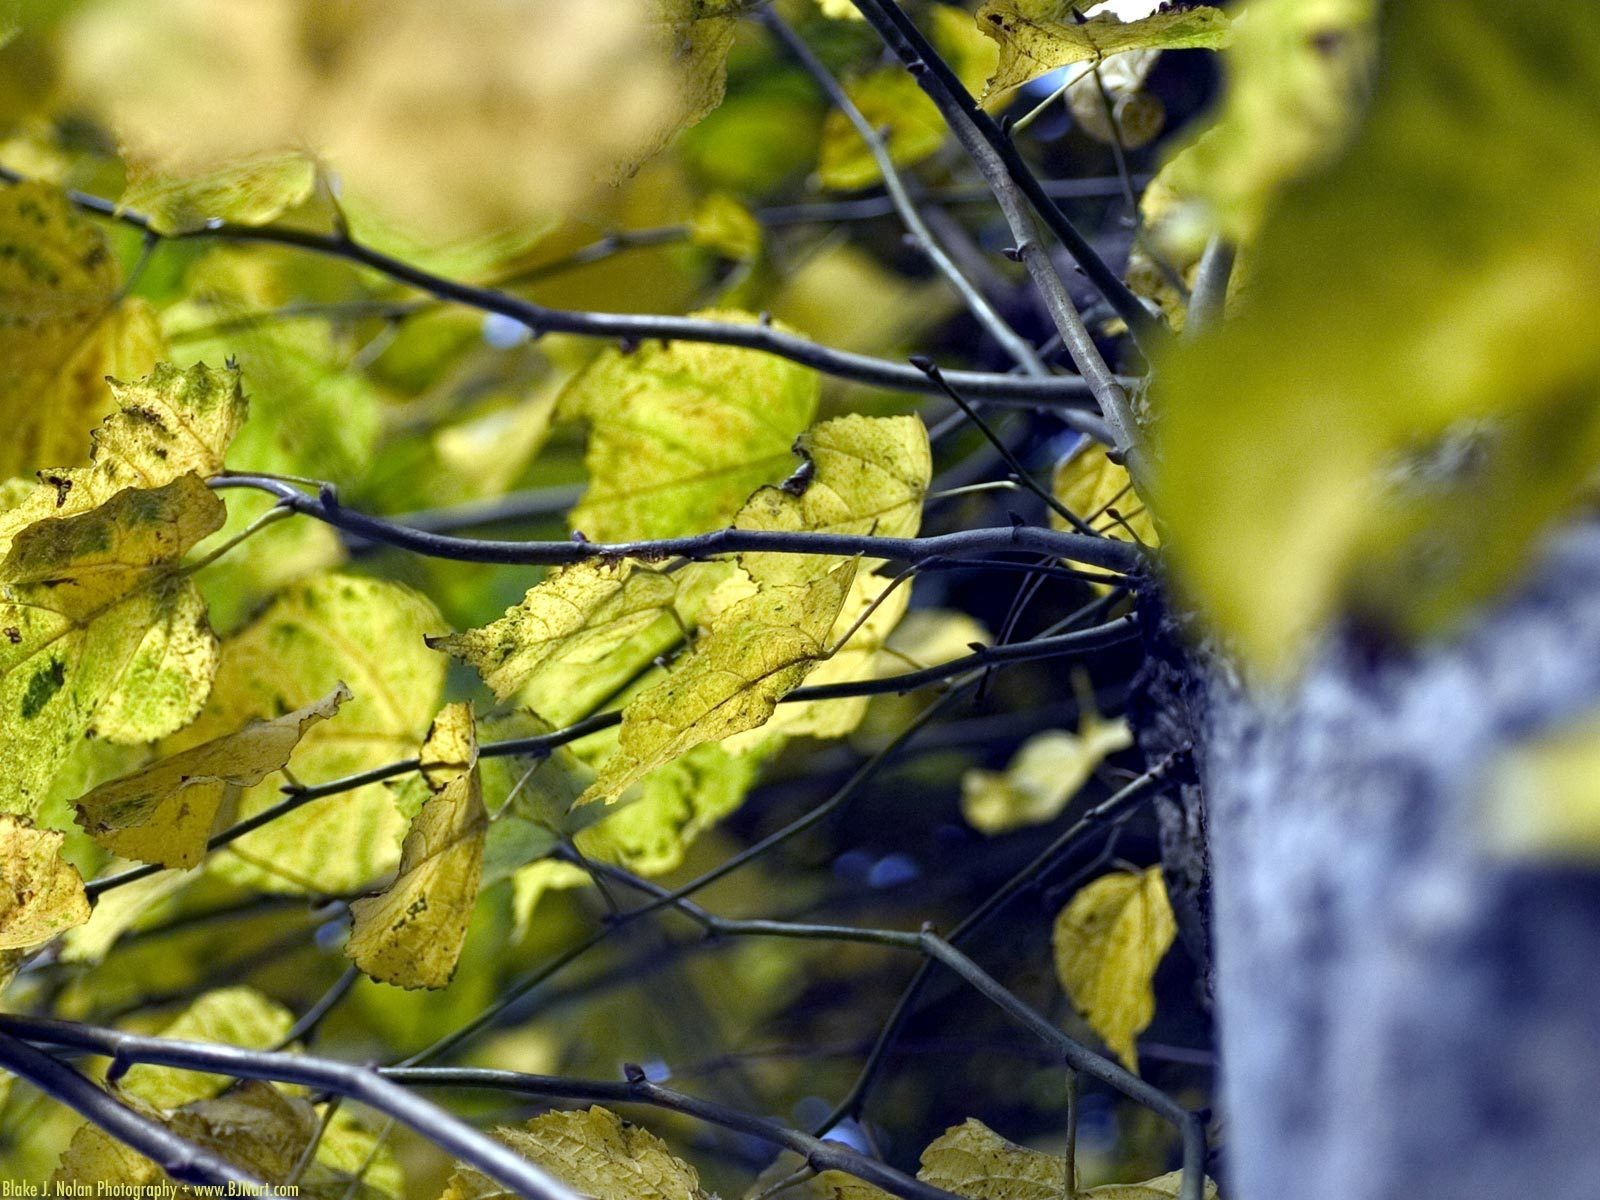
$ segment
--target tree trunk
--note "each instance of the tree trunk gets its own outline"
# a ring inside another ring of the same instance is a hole
[[[1600,709],[1600,531],[1570,532],[1553,547],[1532,583],[1451,642],[1413,655],[1370,649],[1351,637],[1333,646],[1288,696],[1256,702],[1216,670],[1194,712],[1210,862],[1215,995],[1222,1057],[1225,1155],[1231,1200],[1451,1200],[1480,1196],[1588,1200],[1600,1195],[1600,873],[1506,861],[1485,845],[1479,811],[1484,764],[1521,739]]]

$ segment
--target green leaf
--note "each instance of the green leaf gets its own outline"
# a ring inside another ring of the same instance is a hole
[[[79,823],[105,848],[121,856],[170,867],[193,867],[202,859],[218,808],[229,788],[250,787],[286,765],[308,726],[333,717],[350,694],[342,683],[329,694],[307,706],[271,720],[255,720],[236,731],[159,760],[131,774],[101,785],[76,801]]]
[[[978,27],[1000,45],[1000,62],[988,85],[988,94],[1007,90],[1058,67],[1081,62],[1099,62],[1112,55],[1131,51],[1202,48],[1214,49],[1227,44],[1230,34],[1230,20],[1219,8],[1176,6],[1135,21],[1124,22],[1108,12],[1084,21],[1070,0],[986,0],[977,15]]]
[[[155,232],[171,236],[194,232],[218,222],[247,226],[265,225],[311,198],[316,186],[316,163],[301,151],[258,156],[247,160],[227,164],[200,175],[181,177],[146,171],[133,175],[123,193],[118,206],[144,214]]]
[[[0,187],[0,360],[7,365],[0,377],[0,415],[7,433],[0,447],[0,478],[82,462],[89,431],[113,404],[104,382],[107,376],[132,377],[148,371],[162,354],[161,333],[151,308],[142,300],[121,298],[121,267],[99,228],[75,210],[58,189],[43,184],[29,183]]]
[[[1137,1070],[1135,1039],[1152,1021],[1156,1005],[1152,984],[1156,969],[1175,938],[1176,926],[1159,866],[1137,873],[1121,872],[1103,876],[1081,889],[1057,917],[1052,935],[1058,979],[1086,1020],[1130,1070]]]
[[[591,426],[586,461],[590,487],[569,520],[591,540],[604,542],[659,538],[703,532],[727,524],[753,489],[782,478],[791,463],[790,445],[814,416],[820,387],[813,371],[759,352],[707,344],[650,342],[630,354],[607,349],[570,385],[559,401],[562,418],[586,420]],[[741,313],[703,312],[701,318],[750,323],[755,319]]]
[[[550,1112],[530,1120],[524,1129],[498,1129],[499,1138],[522,1155],[592,1200],[710,1200],[692,1166],[673,1155],[665,1143],[648,1131],[624,1122],[610,1111],[596,1106],[586,1110]],[[473,1169],[458,1166],[440,1200],[495,1200],[513,1195]]]
[[[59,856],[64,837],[58,832],[36,829],[28,820],[9,814],[0,814],[0,952],[31,948],[89,920],[90,909],[81,877],[76,869]]]
[[[479,889],[488,821],[477,764],[477,745],[473,712],[470,703],[455,703],[440,712],[421,748],[422,773],[434,793],[413,819],[403,845],[397,878],[379,894],[351,902],[352,928],[345,954],[371,978],[410,989],[446,987],[455,971]]]
[[[709,195],[697,206],[690,222],[690,232],[693,242],[735,262],[751,262],[760,257],[764,240],[762,228],[750,211],[733,196],[725,192],[716,192]]]
[[[912,166],[933,155],[944,143],[949,131],[938,109],[912,76],[898,66],[881,68],[847,83],[846,92],[873,129],[887,132],[886,142],[892,162],[898,167]],[[818,177],[823,187],[832,190],[855,190],[872,186],[881,180],[881,173],[866,143],[845,114],[834,108],[825,118],[819,154]]]
[[[445,625],[431,601],[401,584],[337,574],[316,576],[290,586],[251,624],[224,643],[211,697],[198,719],[163,749],[181,751],[237,730],[252,720],[269,720],[318,700],[343,679],[355,698],[342,707],[338,721],[307,728],[289,764],[297,779],[314,782],[361,772],[411,756],[437,708],[447,660],[428,649],[423,640]],[[303,807],[236,841],[211,860],[214,869],[253,885],[280,891],[344,892],[359,889],[395,866],[404,823],[382,784],[371,784]],[[282,799],[270,779],[242,793],[236,815],[242,819]]]
[[[1512,28],[1488,1],[1420,0],[1386,9],[1384,69],[1366,121],[1340,163],[1290,193],[1270,215],[1255,248],[1251,280],[1233,317],[1219,331],[1168,356],[1157,373],[1158,509],[1169,524],[1168,549],[1189,597],[1250,661],[1269,673],[1290,670],[1328,619],[1350,609],[1378,632],[1415,636],[1442,628],[1507,583],[1530,559],[1547,524],[1577,502],[1600,459],[1600,342],[1583,332],[1600,320],[1600,248],[1588,234],[1586,213],[1600,218],[1600,131],[1592,100],[1600,89],[1600,8],[1543,1],[1522,8]],[[1551,185],[1532,194],[1516,180],[1535,166]]]
[[[319,1118],[311,1103],[264,1081],[245,1080],[221,1095],[190,1102],[173,1112],[165,1123],[176,1135],[219,1154],[257,1178],[272,1184],[287,1184],[318,1132]]]
[[[162,1037],[174,1040],[212,1042],[246,1049],[265,1050],[276,1046],[292,1028],[294,1016],[277,1002],[250,987],[231,987],[204,993],[159,1033]],[[228,1077],[142,1063],[130,1067],[118,1083],[121,1091],[154,1108],[169,1109],[217,1095],[235,1081]]]

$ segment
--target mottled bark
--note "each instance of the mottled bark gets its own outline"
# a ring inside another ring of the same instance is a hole
[[[1225,1151],[1232,1200],[1449,1200],[1481,1196],[1584,1200],[1600,1195],[1600,873],[1508,862],[1485,845],[1481,809],[1485,763],[1518,740],[1600,708],[1600,531],[1570,533],[1551,551],[1533,582],[1450,642],[1412,655],[1375,650],[1352,639],[1333,645],[1289,695],[1252,701],[1213,676],[1197,720],[1212,877],[1214,980],[1224,1079]]]

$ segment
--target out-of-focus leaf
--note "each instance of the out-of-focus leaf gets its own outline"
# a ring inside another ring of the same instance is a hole
[[[206,992],[160,1032],[167,1039],[218,1043],[247,1049],[266,1050],[276,1045],[292,1028],[294,1016],[280,1004],[250,987],[235,987]],[[228,1077],[141,1063],[130,1067],[118,1083],[123,1092],[157,1109],[172,1109],[217,1095],[235,1081]]]
[[[1376,0],[1250,0],[1234,24],[1235,36],[1224,57],[1228,85],[1217,119],[1165,166],[1157,178],[1183,200],[1201,202],[1207,215],[1237,242],[1250,241],[1274,200],[1285,187],[1325,166],[1343,147],[1359,113],[1372,66]]]
[[[862,15],[851,0],[816,0],[822,13],[829,18],[845,20],[863,20]]]
[[[971,12],[952,3],[932,3],[927,6],[931,38],[935,48],[950,66],[967,90],[975,95],[981,92],[997,68],[999,60],[999,45],[981,31]]]
[[[1493,758],[1483,773],[1483,816],[1487,841],[1496,851],[1514,857],[1588,863],[1600,857],[1600,717],[1589,716],[1509,747]]]
[[[76,801],[80,824],[102,845],[121,856],[172,867],[192,867],[202,859],[216,813],[228,788],[252,786],[287,764],[304,731],[317,722],[332,718],[351,693],[341,684],[328,695],[303,708],[269,720],[254,720],[239,730],[159,760],[130,775],[102,784]]]
[[[690,223],[691,238],[695,244],[714,251],[724,257],[737,262],[751,262],[761,255],[764,237],[761,227],[749,210],[734,197],[724,192],[715,192],[705,198],[695,210]]]
[[[180,889],[186,882],[183,872],[168,870],[124,885],[99,897],[95,903],[88,923],[68,932],[62,941],[61,960],[70,963],[97,964],[105,958],[119,938]]]
[[[265,225],[312,197],[316,183],[315,161],[301,152],[265,155],[223,165],[202,175],[181,177],[152,172],[136,173],[123,193],[118,206],[147,216],[151,230],[167,235],[190,233],[217,222],[249,226]]]
[[[1060,730],[1037,734],[1026,741],[1003,772],[972,770],[963,775],[961,804],[963,816],[974,828],[991,835],[1050,821],[1060,814],[1106,757],[1131,745],[1132,734],[1124,720],[1106,721],[1087,711],[1077,733]]]
[[[591,882],[591,875],[581,865],[554,859],[546,859],[529,863],[516,871],[513,876],[513,912],[515,920],[515,936],[519,941],[526,937],[539,902],[547,892],[571,889],[586,886]]]
[[[1168,550],[1191,600],[1258,668],[1280,674],[1296,665],[1310,639],[1336,612],[1352,609],[1378,631],[1416,635],[1439,629],[1500,587],[1530,558],[1547,523],[1576,502],[1600,458],[1600,342],[1580,332],[1600,320],[1600,246],[1585,234],[1589,214],[1600,220],[1600,128],[1593,102],[1600,89],[1600,7],[1523,6],[1512,28],[1487,0],[1463,4],[1421,0],[1385,9],[1383,71],[1365,123],[1340,163],[1292,192],[1272,211],[1255,247],[1250,287],[1223,328],[1169,356],[1158,371],[1159,509],[1169,526]],[[1536,166],[1552,186],[1534,195],[1516,181]]]
[[[610,1111],[597,1106],[584,1111],[552,1111],[529,1121],[523,1129],[501,1128],[498,1137],[516,1151],[592,1200],[710,1200],[692,1166],[673,1155],[665,1143],[648,1131],[624,1122]],[[462,1166],[452,1176],[440,1200],[495,1200],[512,1195],[476,1170]]]
[[[915,78],[898,66],[881,68],[847,83],[846,92],[873,129],[887,132],[886,142],[892,162],[899,167],[913,166],[939,150],[949,132],[934,102],[924,93]],[[819,181],[830,190],[856,190],[879,183],[882,175],[868,147],[844,113],[834,109],[825,118],[818,168]]]
[[[986,0],[977,17],[979,28],[1000,45],[1000,62],[987,87],[990,93],[1007,90],[1058,67],[1086,61],[1100,61],[1112,55],[1129,51],[1197,48],[1214,49],[1227,44],[1231,22],[1219,8],[1176,6],[1138,20],[1125,22],[1108,13],[1083,21],[1066,0]]]
[[[60,933],[89,921],[90,909],[79,871],[60,857],[63,834],[36,828],[28,821],[12,814],[0,814],[0,899],[0,950],[24,949],[44,943]]]
[[[179,751],[237,730],[251,720],[267,720],[317,700],[344,679],[355,697],[342,708],[338,721],[307,728],[289,764],[297,779],[314,783],[363,771],[410,756],[436,711],[447,660],[426,647],[424,637],[441,632],[445,624],[432,603],[407,587],[386,581],[342,575],[319,575],[288,587],[254,622],[224,643],[212,696],[198,719],[164,749]],[[267,889],[341,892],[359,889],[395,865],[403,822],[382,784],[372,784],[298,809],[239,839],[212,860],[214,869]],[[236,815],[246,817],[282,799],[269,779],[242,794]]]
[[[80,1185],[97,1189],[103,1185],[118,1185],[142,1189],[154,1187],[165,1179],[165,1174],[156,1163],[121,1143],[91,1123],[83,1122],[73,1135],[51,1177],[52,1188],[59,1188],[63,1185]]]
[[[413,820],[403,846],[398,873],[393,883],[378,895],[359,899],[351,903],[353,925],[345,952],[369,977],[406,988],[443,988],[455,972],[478,891],[488,823],[477,766],[477,742],[472,706],[466,702],[448,705],[437,717],[421,749],[422,773],[434,793]]]
[[[1103,876],[1081,889],[1056,918],[1053,937],[1056,971],[1062,985],[1086,1020],[1130,1070],[1137,1070],[1135,1039],[1152,1021],[1156,1005],[1152,984],[1156,969],[1175,938],[1176,925],[1159,866],[1137,873],[1121,872]]]
[[[148,372],[163,352],[160,330],[150,307],[143,300],[118,298],[122,282],[119,264],[100,229],[76,212],[56,188],[30,183],[0,188],[0,360],[7,364],[0,378],[0,418],[5,419],[6,437],[0,445],[0,478],[83,462],[90,429],[113,406],[105,377],[131,378]]]
[[[758,352],[707,344],[651,342],[630,354],[607,349],[569,387],[560,400],[560,416],[586,420],[591,428],[586,459],[590,485],[570,522],[591,540],[604,542],[665,537],[702,532],[727,523],[754,489],[781,478],[791,464],[790,445],[813,417],[819,396],[815,372]],[[755,319],[739,313],[703,312],[702,319],[751,322]]]

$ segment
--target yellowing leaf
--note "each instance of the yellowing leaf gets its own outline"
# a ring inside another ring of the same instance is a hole
[[[911,166],[933,155],[944,143],[949,131],[936,106],[912,76],[898,66],[881,68],[848,83],[845,91],[874,130],[887,131],[886,142],[892,163],[899,167]],[[817,172],[822,186],[831,190],[854,190],[871,186],[881,180],[881,173],[866,143],[845,114],[834,108],[825,118]]]
[[[995,72],[999,59],[999,45],[983,34],[970,11],[951,3],[932,3],[926,8],[931,22],[930,35],[935,48],[951,67],[967,90],[975,95],[984,89],[986,82]]]
[[[709,1200],[693,1167],[673,1155],[667,1145],[648,1131],[626,1123],[610,1111],[596,1106],[584,1111],[552,1111],[529,1121],[524,1129],[500,1128],[497,1135],[517,1152],[592,1200]],[[459,1166],[440,1200],[494,1200],[511,1194],[475,1170]]]
[[[1234,24],[1234,37],[1223,58],[1228,83],[1217,119],[1165,166],[1158,177],[1164,186],[1186,201],[1197,201],[1232,239],[1242,242],[1253,238],[1272,202],[1285,187],[1325,166],[1342,149],[1358,117],[1375,53],[1376,0],[1250,0]]]
[[[770,717],[780,698],[801,684],[826,650],[826,642],[855,575],[855,563],[847,561],[815,581],[766,585],[725,612],[669,676],[624,707],[617,749],[578,803],[616,799],[631,784],[690,749],[759,726]]]
[[[724,192],[716,192],[706,197],[696,209],[690,222],[690,231],[693,242],[736,262],[751,262],[760,256],[764,238],[762,228],[750,211],[734,197]]]
[[[1178,1197],[1183,1173],[1174,1172],[1135,1184],[1109,1184],[1081,1190],[1067,1184],[1065,1159],[1015,1145],[971,1117],[964,1124],[949,1129],[923,1151],[918,1179],[972,1200],[1060,1200],[1067,1195],[1092,1200],[1161,1200]],[[1203,1200],[1216,1200],[1217,1184],[1208,1178],[1203,1183]],[[843,1192],[843,1200],[853,1200],[849,1192]]]
[[[1052,731],[1034,735],[1023,744],[1004,772],[969,770],[962,778],[961,809],[967,823],[987,834],[995,834],[1050,821],[1062,812],[1107,756],[1132,745],[1132,735],[1124,720],[1105,721],[1087,712],[1078,732]]]
[[[814,415],[820,388],[815,372],[758,352],[706,344],[649,342],[630,354],[607,349],[568,388],[560,400],[560,416],[585,419],[591,427],[586,462],[590,483],[584,498],[571,515],[571,525],[593,541],[647,539],[703,532],[727,524],[753,489],[782,478],[791,464],[790,446]],[[750,322],[745,314],[710,312],[697,314],[708,319]]]
[[[1000,45],[1000,62],[988,86],[989,94],[1010,89],[1055,68],[1081,62],[1097,62],[1115,54],[1131,51],[1200,48],[1213,49],[1227,44],[1230,29],[1227,16],[1215,7],[1174,7],[1138,20],[1124,22],[1109,14],[1082,21],[1067,0],[986,0],[977,17],[979,28]]]
[[[308,706],[274,719],[253,721],[241,729],[157,761],[133,773],[97,787],[76,801],[79,823],[104,847],[122,856],[171,867],[193,867],[203,858],[215,816],[228,788],[252,786],[286,765],[305,730],[312,724],[333,717],[350,694],[341,683],[332,693]]]
[[[1600,342],[1581,331],[1600,321],[1600,246],[1584,233],[1590,213],[1600,220],[1600,129],[1590,118],[1590,101],[1600,86],[1600,8],[1543,1],[1520,7],[1515,36],[1506,39],[1503,13],[1486,1],[1421,0],[1387,9],[1382,73],[1366,120],[1338,165],[1289,193],[1271,212],[1255,246],[1250,285],[1224,326],[1167,357],[1157,372],[1158,508],[1170,522],[1167,548],[1191,599],[1254,665],[1281,674],[1293,667],[1332,616],[1353,609],[1369,627],[1412,637],[1440,629],[1507,582],[1534,555],[1544,526],[1579,500],[1600,458]],[[1536,163],[1555,189],[1535,197],[1513,181]],[[1535,31],[1560,28],[1556,44]]]
[[[1137,1070],[1135,1039],[1153,1020],[1155,1004],[1152,982],[1159,963],[1173,942],[1177,929],[1159,866],[1139,873],[1117,873],[1101,877],[1080,890],[1056,918],[1053,937],[1057,976],[1083,1017],[1130,1070]]]
[[[59,856],[64,837],[60,832],[36,829],[30,822],[13,815],[0,813],[0,950],[20,950],[44,943],[67,929],[84,924],[90,917],[89,905],[78,870]]]
[[[816,0],[822,14],[832,19],[851,20],[863,20],[862,15],[851,0]]]
[[[145,373],[161,354],[161,336],[153,312],[143,300],[119,298],[122,272],[102,233],[87,217],[79,215],[56,188],[33,183],[0,187],[0,360],[7,364],[0,380],[0,415],[7,434],[0,446],[0,479],[44,468],[82,463],[87,435],[112,404],[104,382],[107,375],[126,377]]]
[[[465,633],[431,640],[429,644],[471,664],[502,701],[525,686],[548,664],[591,664],[656,621],[672,605],[678,591],[674,576],[646,568],[589,561],[556,570],[495,622]]]
[[[132,177],[118,205],[144,214],[155,231],[169,235],[194,232],[214,223],[254,226],[267,224],[312,197],[316,183],[316,165],[305,153],[268,154],[224,165],[199,176],[176,177],[148,171]]]
[[[86,1186],[96,1190],[105,1185],[119,1185],[143,1190],[152,1189],[166,1179],[165,1172],[153,1161],[119,1142],[92,1123],[83,1122],[74,1133],[51,1177],[52,1188],[60,1188],[64,1185]]]
[[[1052,492],[1063,505],[1105,535],[1125,541],[1135,540],[1146,546],[1159,545],[1159,539],[1148,509],[1133,488],[1125,467],[1111,461],[1103,445],[1084,440],[1058,462],[1053,473]],[[1066,528],[1066,522],[1058,516],[1052,515],[1053,527]]]
[[[301,1097],[291,1096],[268,1082],[247,1080],[222,1095],[188,1103],[171,1114],[165,1123],[176,1135],[221,1155],[257,1178],[273,1184],[287,1183],[318,1130],[318,1117],[312,1105]]]
[[[8,807],[30,809],[45,797],[51,777],[79,739],[92,727],[113,741],[145,741],[168,734],[190,720],[206,697],[216,659],[216,644],[205,618],[204,605],[192,582],[175,571],[182,553],[222,524],[223,505],[195,475],[186,474],[153,491],[122,490],[98,507],[71,516],[38,520],[15,535],[0,567],[0,750]]]
[[[338,721],[307,728],[289,764],[297,779],[312,783],[356,773],[411,756],[436,710],[447,660],[427,648],[423,638],[440,633],[445,624],[432,603],[407,587],[382,580],[331,574],[315,576],[290,586],[249,626],[223,644],[212,695],[200,717],[163,749],[176,752],[231,733],[253,720],[266,720],[315,701],[344,679],[355,698],[342,707]],[[344,892],[360,889],[395,865],[404,824],[382,784],[372,784],[303,807],[232,843],[227,852],[212,858],[212,868],[270,890]],[[245,818],[283,798],[270,779],[243,792],[237,814]]]
[[[392,884],[378,895],[359,899],[350,904],[353,923],[345,952],[369,977],[406,988],[443,988],[454,974],[479,888],[488,818],[483,802],[472,705],[458,702],[441,711],[421,749],[423,773],[434,793],[413,820],[403,846],[398,873]]]
[[[923,1150],[918,1178],[924,1182],[974,1200],[1058,1200],[1075,1190],[1067,1185],[1065,1159],[1031,1150],[1005,1140],[974,1118],[948,1130]]]
[[[248,1049],[263,1050],[275,1047],[290,1030],[295,1019],[282,1005],[249,987],[232,987],[204,993],[159,1033],[167,1039],[218,1043]],[[123,1092],[157,1109],[169,1109],[217,1095],[235,1081],[228,1077],[141,1063],[130,1067],[118,1083]]]
[[[545,859],[530,863],[517,870],[512,877],[513,887],[513,913],[515,921],[515,938],[519,941],[526,937],[539,902],[547,892],[565,890],[586,886],[592,881],[589,872],[577,864],[554,859]]]
[[[20,501],[0,516],[0,550],[7,548],[18,531],[41,519],[75,517],[107,502],[127,488],[156,490],[190,473],[203,479],[221,472],[227,448],[245,420],[247,406],[236,370],[210,368],[201,363],[183,372],[165,362],[132,384],[109,383],[117,409],[87,436],[89,465],[41,472],[40,481],[20,497]]]

